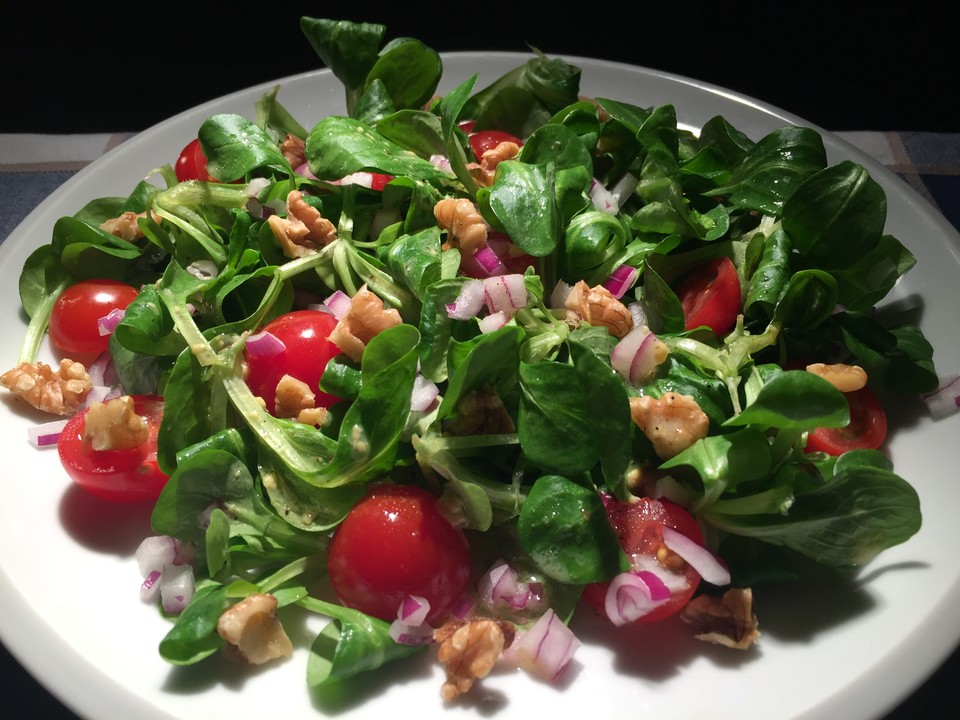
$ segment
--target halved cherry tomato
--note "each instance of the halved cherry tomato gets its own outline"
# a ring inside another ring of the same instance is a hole
[[[354,506],[334,533],[328,551],[328,573],[334,591],[345,605],[386,621],[395,619],[401,603],[407,595],[423,597],[431,604],[427,619],[432,624],[442,620],[467,590],[471,568],[469,544],[463,531],[455,527],[439,512],[435,496],[415,486],[381,485],[374,488]]]
[[[126,283],[107,279],[94,279],[75,282],[60,294],[53,307],[49,323],[50,340],[58,349],[68,354],[99,353],[107,350],[110,334],[101,334],[98,322],[113,310],[124,310],[139,294],[138,289]]]
[[[207,159],[203,152],[199,139],[194,139],[183,148],[175,164],[174,168],[177,179],[181,182],[196,180],[207,182],[219,182],[208,173],[207,166]]]
[[[246,356],[247,370],[246,381],[252,392],[263,399],[269,412],[275,413],[276,386],[284,375],[289,375],[307,384],[316,395],[315,407],[328,407],[337,402],[338,398],[319,391],[319,381],[329,360],[341,351],[328,338],[338,321],[329,313],[317,310],[298,310],[277,317],[262,328],[283,342],[285,349],[278,354],[264,357]]]
[[[845,394],[850,410],[850,421],[847,426],[838,428],[818,428],[809,433],[805,448],[806,452],[824,452],[835,456],[840,455],[849,450],[860,449],[878,449],[885,440],[887,432],[887,420],[884,408],[874,392],[868,386]]]
[[[689,331],[702,326],[710,327],[717,335],[723,335],[733,328],[741,307],[741,287],[737,271],[731,260],[726,257],[718,257],[700,265],[681,278],[676,294],[682,304],[685,321],[685,329]]]
[[[83,409],[69,419],[58,440],[58,451],[62,465],[72,480],[85,490],[103,499],[114,502],[154,501],[158,498],[168,479],[167,475],[160,470],[157,463],[157,437],[163,413],[163,398],[155,395],[133,395],[135,412],[146,419],[149,434],[146,441],[136,448],[124,450],[94,450],[84,439],[84,427],[88,409]]]
[[[643,497],[634,502],[619,502],[606,498],[606,511],[622,548],[638,569],[655,566],[659,575],[664,573],[672,579],[667,585],[672,591],[671,598],[634,622],[643,624],[657,622],[678,612],[692,597],[701,580],[700,574],[666,547],[663,541],[663,526],[673,528],[700,544],[704,544],[703,535],[696,521],[685,509],[667,500]],[[584,588],[583,599],[597,612],[605,616],[605,599],[609,581],[591,583]]]

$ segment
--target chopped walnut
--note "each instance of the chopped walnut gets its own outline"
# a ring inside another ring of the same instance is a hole
[[[136,213],[132,211],[126,211],[117,217],[109,219],[101,223],[100,228],[111,234],[124,240],[130,242],[144,237],[144,233],[140,228],[138,224],[138,219],[146,216],[146,213]]]
[[[81,408],[92,386],[92,381],[83,364],[69,359],[62,359],[56,371],[43,362],[31,363],[23,362],[0,376],[0,385],[22,398],[36,408],[49,413],[66,416],[71,415]]]
[[[628,308],[614,297],[612,293],[601,285],[591,288],[581,279],[572,288],[565,301],[566,308],[574,313],[577,320],[582,320],[594,326],[602,326],[607,328],[612,335],[619,338],[624,337],[633,327],[633,318]]]
[[[325,246],[336,240],[336,229],[332,222],[322,217],[319,211],[303,199],[303,192],[293,189],[286,197],[286,217],[271,215],[268,219],[268,224],[286,256],[292,258],[299,258],[316,251],[316,248]]]
[[[355,362],[359,362],[366,344],[375,336],[382,331],[400,324],[402,320],[397,310],[385,307],[381,299],[364,285],[351,300],[350,305],[329,336],[330,341]]]
[[[859,366],[840,363],[831,364],[815,363],[806,366],[806,371],[816,375],[828,381],[837,389],[844,393],[852,392],[862,389],[867,383],[867,373]]]
[[[477,680],[487,676],[503,652],[513,641],[516,628],[509,622],[485,618],[450,621],[434,631],[434,640],[439,643],[438,660],[444,665],[446,680],[441,689],[443,699],[449,701],[469,691]]]
[[[458,414],[444,429],[451,434],[462,436],[466,435],[485,434],[512,433],[516,432],[516,427],[512,419],[504,406],[499,394],[492,390],[480,389],[465,394],[458,403]]]
[[[97,451],[114,450],[124,450],[136,448],[146,441],[149,433],[149,427],[146,419],[135,412],[135,403],[131,396],[123,396],[103,402],[97,402],[90,405],[84,423],[84,441]]]
[[[284,374],[279,381],[276,388],[275,405],[276,416],[282,418],[296,418],[303,410],[315,407],[316,395],[306,383],[290,375]]]
[[[487,187],[493,185],[497,166],[504,161],[513,159],[519,155],[520,148],[515,142],[505,141],[483,152],[479,164],[471,163],[467,168],[480,186]]]
[[[306,162],[305,149],[305,142],[301,139],[291,134],[287,134],[281,144],[280,148],[281,152],[293,168],[295,169],[302,165]]]
[[[434,215],[439,225],[447,234],[447,238],[441,249],[446,250],[456,246],[464,255],[474,255],[478,250],[486,245],[488,232],[488,225],[474,204],[468,198],[445,198],[434,205]]]
[[[609,113],[602,108],[597,100],[594,98],[586,96],[579,96],[578,100],[592,104],[597,109],[598,118],[601,122],[605,122],[610,119]]]
[[[727,591],[720,597],[704,594],[695,597],[682,609],[680,615],[683,621],[693,626],[698,639],[719,644],[736,649],[747,649],[759,638],[758,621],[752,607],[752,591],[748,588],[734,588]]]
[[[327,409],[322,407],[303,408],[297,415],[296,420],[298,423],[320,427],[326,424],[328,413]]]
[[[240,658],[252,664],[259,665],[273,659],[292,656],[292,644],[285,632],[276,613],[278,605],[276,597],[271,594],[253,594],[229,608],[220,616],[217,625],[217,633],[235,649]]]
[[[709,419],[699,406],[693,397],[669,391],[659,398],[644,396],[630,398],[631,415],[634,422],[651,441],[658,456],[664,459],[671,458],[707,435],[709,428]]]

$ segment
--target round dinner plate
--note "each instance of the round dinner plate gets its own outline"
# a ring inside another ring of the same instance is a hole
[[[249,669],[216,657],[192,667],[175,668],[162,661],[156,647],[170,625],[152,605],[141,604],[135,550],[149,529],[149,507],[107,506],[70,485],[54,450],[33,448],[27,441],[27,427],[47,418],[26,411],[5,392],[0,417],[0,446],[6,470],[0,477],[0,638],[24,666],[78,715],[97,720],[203,719],[259,720],[270,716],[359,718],[382,717],[400,710],[424,720],[469,716],[619,718],[625,714],[661,718],[873,718],[895,707],[945,659],[960,638],[960,615],[953,606],[960,589],[960,485],[955,478],[960,452],[960,414],[934,422],[919,399],[890,410],[894,430],[886,446],[897,472],[918,489],[924,526],[910,541],[884,552],[849,581],[754,590],[762,638],[745,653],[696,641],[680,621],[615,631],[587,612],[573,619],[573,629],[584,643],[559,684],[546,684],[520,671],[495,671],[464,698],[449,705],[440,700],[443,671],[428,652],[318,693],[306,685],[306,648],[326,619],[313,616],[286,622],[297,649],[284,663]],[[0,246],[1,368],[14,367],[25,324],[17,292],[18,273],[30,251],[49,241],[54,222],[97,197],[126,194],[156,168],[175,159],[206,117],[223,112],[253,116],[255,99],[279,84],[279,100],[306,126],[345,109],[343,87],[328,70],[320,70],[256,86],[198,106],[137,135],[76,174],[29,215]],[[888,194],[887,228],[917,256],[917,263],[887,301],[914,314],[935,349],[934,360],[942,376],[960,371],[960,336],[955,313],[960,304],[960,238],[944,218],[906,184],[869,157],[820,128],[831,164],[847,158],[865,166]],[[718,114],[755,140],[786,124],[812,125],[775,107],[705,83],[638,67],[578,57],[564,57],[582,69],[581,93],[649,107],[672,103],[683,126],[695,130]],[[529,53],[444,53],[443,93],[479,72],[478,89],[531,58]]]

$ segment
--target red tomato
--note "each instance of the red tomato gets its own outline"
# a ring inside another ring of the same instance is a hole
[[[671,598],[634,623],[651,623],[659,621],[676,613],[689,601],[698,587],[701,577],[692,567],[668,549],[664,544],[662,528],[667,525],[703,545],[702,533],[694,518],[680,506],[664,499],[641,498],[636,502],[626,503],[609,500],[606,508],[609,519],[617,534],[621,547],[636,565],[658,564],[662,571],[676,577],[668,586],[674,591]],[[610,583],[606,581],[586,585],[582,597],[598,613],[606,615],[604,607],[606,593]]]
[[[340,399],[319,390],[319,381],[329,360],[341,351],[328,338],[338,321],[331,314],[317,310],[297,310],[275,318],[263,328],[284,343],[285,349],[276,355],[264,357],[254,357],[246,353],[247,371],[246,380],[253,393],[264,400],[269,412],[274,413],[277,384],[284,375],[289,375],[307,384],[316,395],[315,403],[316,407],[328,407]]]
[[[704,325],[709,327],[718,335],[723,335],[733,328],[740,310],[741,302],[741,288],[738,274],[731,260],[726,257],[718,257],[699,266],[683,277],[676,292],[683,308],[686,330],[691,330]]]
[[[328,552],[328,572],[332,587],[343,604],[386,621],[395,620],[401,602],[408,595],[423,597],[431,604],[427,619],[432,624],[442,621],[467,589],[471,568],[470,551],[466,536],[440,513],[434,495],[414,486],[383,485],[374,488],[350,511],[333,535]]]
[[[393,180],[395,176],[381,173],[371,172],[371,189],[380,192],[382,192],[386,184]]]
[[[196,180],[207,182],[216,182],[218,181],[207,173],[207,159],[202,150],[199,139],[194,139],[184,147],[175,164],[174,168],[177,179],[181,182]]]
[[[68,354],[99,353],[107,350],[110,334],[101,334],[98,321],[115,309],[124,310],[139,294],[138,289],[126,283],[105,279],[78,281],[67,288],[56,300],[50,317],[49,328],[50,339],[57,348]]]
[[[83,439],[87,409],[82,410],[70,418],[60,435],[58,449],[61,462],[70,478],[88,492],[105,500],[116,502],[156,501],[169,477],[159,469],[157,463],[157,435],[162,418],[163,398],[152,395],[134,395],[135,412],[147,420],[149,434],[147,440],[135,449],[94,451]]]
[[[838,428],[818,428],[809,433],[805,450],[809,452],[824,452],[835,456],[854,449],[878,449],[884,441],[887,433],[887,421],[884,409],[878,398],[868,386],[856,391],[845,393],[850,409],[850,421],[847,426]]]
[[[522,147],[523,141],[519,138],[507,132],[496,130],[482,130],[484,131],[471,132],[468,136],[469,143],[477,160],[481,159],[484,152],[494,148],[502,142],[512,142]]]

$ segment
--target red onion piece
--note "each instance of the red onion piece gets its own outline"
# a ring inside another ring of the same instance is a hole
[[[256,358],[266,358],[273,357],[285,351],[285,344],[278,338],[268,331],[261,331],[261,332],[248,336],[245,343],[245,346],[248,356]]]
[[[141,585],[140,592],[140,597],[143,602],[151,602],[155,600],[160,590],[160,581],[162,572],[154,570],[147,575]]]
[[[639,178],[631,173],[626,173],[621,179],[616,182],[612,188],[610,188],[610,192],[618,199],[618,203],[621,204],[634,193],[639,183]]]
[[[646,326],[636,326],[615,345],[611,353],[611,364],[629,382],[634,385],[642,384],[655,370],[657,365],[654,351],[657,338]]]
[[[481,333],[487,333],[492,332],[505,326],[510,319],[504,311],[499,311],[486,316],[479,321],[479,325]]]
[[[619,203],[618,198],[599,182],[595,179],[593,179],[590,186],[589,195],[596,210],[612,215],[616,215],[619,210]]]
[[[538,677],[550,681],[555,680],[569,663],[582,643],[556,614],[552,609],[548,609],[529,629],[517,633],[513,643],[503,654],[503,659],[527,670]]]
[[[482,280],[472,279],[464,283],[458,296],[454,302],[446,305],[448,315],[451,319],[466,320],[475,317],[483,307],[484,299],[484,288]]]
[[[392,622],[389,628],[388,632],[390,636],[396,643],[406,645],[423,645],[433,642],[433,630],[430,626],[425,624],[417,625],[409,625],[398,619]]]
[[[484,290],[484,301],[490,313],[504,312],[511,316],[517,310],[527,306],[527,293],[523,275],[516,273],[484,278],[482,281]]]
[[[430,156],[429,161],[433,166],[452,175],[453,171],[451,163],[448,157],[443,155],[435,154]]]
[[[496,562],[480,579],[478,583],[478,592],[483,603],[492,608],[500,603],[504,603],[510,607],[518,610],[526,607],[531,598],[531,589],[527,583],[519,581],[515,570],[505,561],[501,559]]]
[[[644,304],[640,302],[634,302],[627,305],[627,309],[630,311],[634,326],[639,326],[648,325]]]
[[[28,427],[28,439],[35,447],[49,447],[56,446],[63,428],[69,420],[63,419]]]
[[[365,171],[357,171],[359,172],[352,173],[341,178],[338,184],[343,185],[357,185],[368,188],[371,188],[373,184],[373,176],[371,172]]]
[[[937,389],[933,392],[922,397],[934,419],[941,419],[960,411],[960,374],[954,374],[941,379]]]
[[[622,298],[627,291],[633,286],[639,274],[639,269],[628,265],[619,265],[602,284],[608,290],[618,299]]]
[[[439,395],[439,388],[435,383],[429,380],[422,375],[418,374],[415,378],[411,399],[411,404],[410,409],[414,412],[425,412],[431,407],[436,399]]]
[[[309,167],[308,163],[304,162],[295,169],[295,173],[302,176],[315,180],[318,179],[311,171]]]
[[[138,547],[135,553],[135,557],[138,563],[141,576],[145,577],[154,572],[162,572],[165,567],[173,564],[177,556],[177,551],[173,537],[164,535],[146,537]]]
[[[342,318],[350,308],[351,302],[351,298],[341,290],[336,290],[326,298],[323,303],[338,320]]]
[[[488,277],[505,274],[507,271],[500,258],[491,247],[485,246],[478,249],[474,257],[478,266],[484,274]]]
[[[611,623],[618,627],[631,623],[645,616],[671,598],[671,592],[659,577],[648,571],[619,573],[610,583],[605,598],[604,609]]]
[[[728,585],[731,581],[729,570],[708,550],[682,533],[667,526],[663,526],[663,540],[665,545],[690,565],[706,582],[718,586]]]
[[[430,609],[430,604],[428,600],[422,597],[407,594],[404,598],[398,609],[397,618],[408,625],[422,625],[425,621]]]
[[[180,565],[169,564],[161,571],[160,586],[161,603],[164,610],[169,613],[180,613],[190,601],[195,591],[195,580],[192,566],[188,564]]]
[[[456,602],[451,610],[451,615],[456,618],[461,619],[467,618],[473,611],[476,605],[475,601],[469,594],[465,594]]]
[[[104,336],[111,335],[124,316],[125,311],[118,308],[114,308],[106,315],[98,319],[97,323],[99,335]]]

